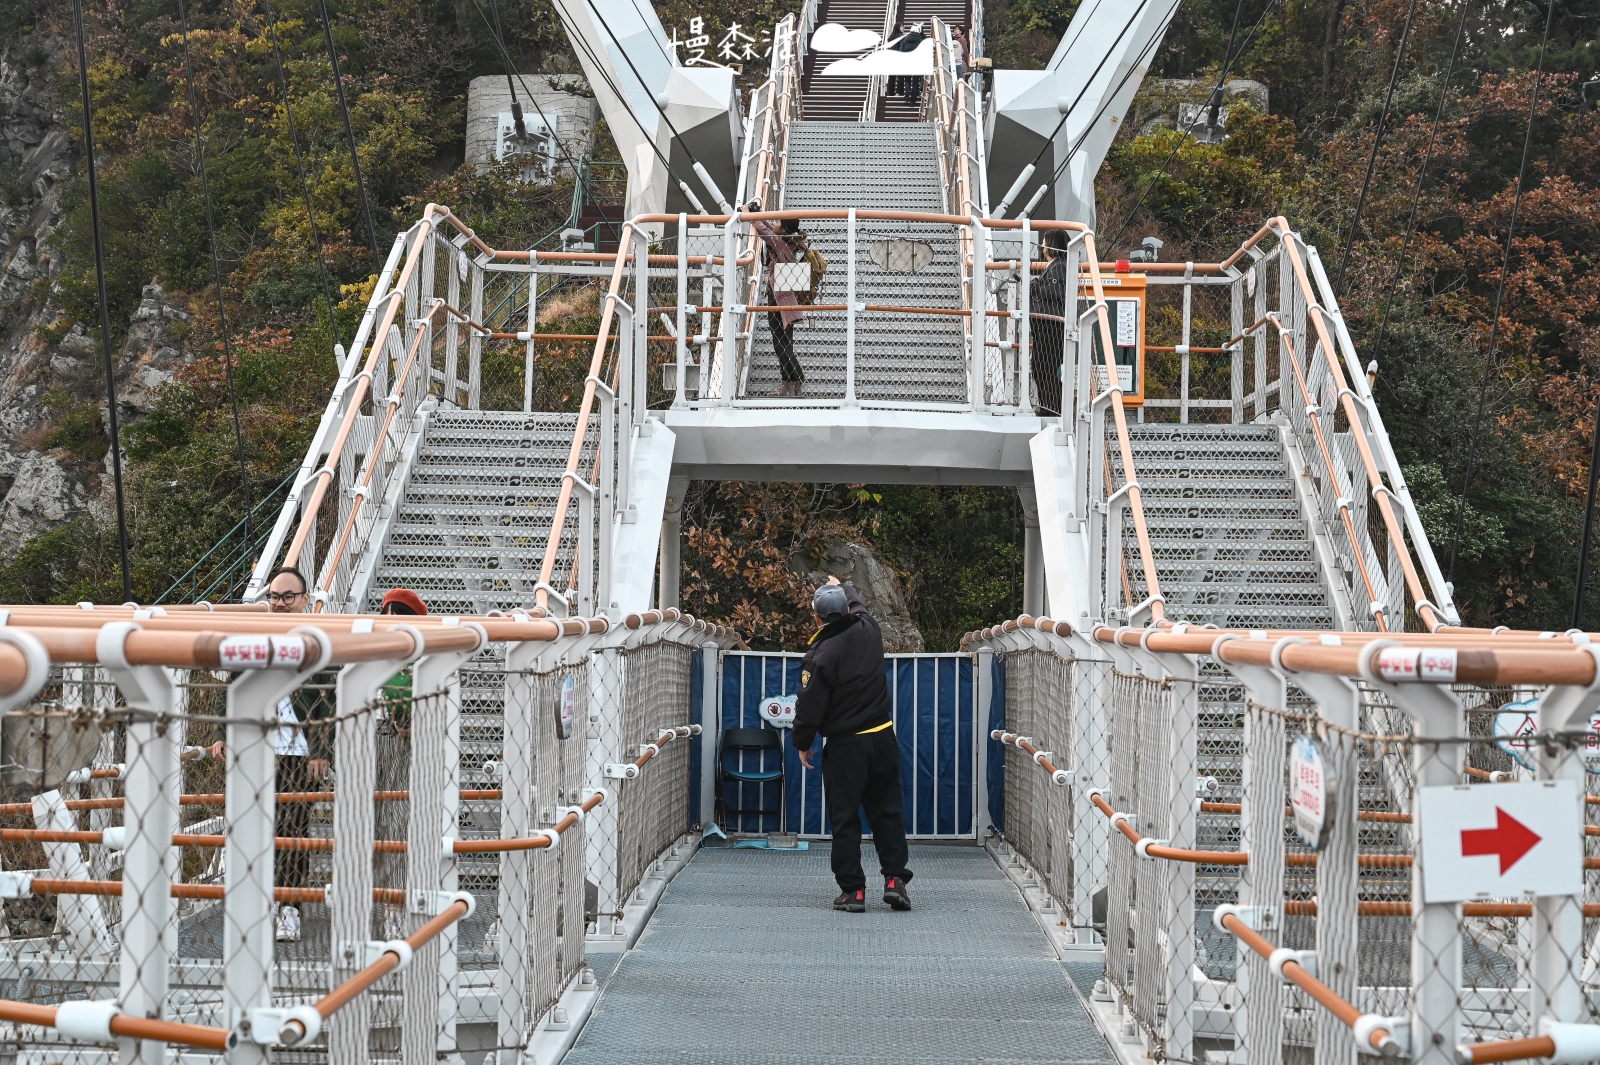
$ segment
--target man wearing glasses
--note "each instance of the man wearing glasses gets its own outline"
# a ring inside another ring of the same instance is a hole
[[[325,780],[331,767],[334,738],[330,727],[316,724],[334,717],[332,685],[337,671],[327,669],[315,675],[308,684],[280,700],[276,711],[280,725],[271,736],[277,763],[275,787],[279,793],[305,793]],[[308,586],[302,574],[294,567],[280,567],[270,575],[266,597],[271,613],[304,613],[309,605]],[[309,851],[279,849],[275,858],[275,884],[280,887],[310,887]],[[304,801],[279,801],[276,805],[276,836],[302,838],[310,835],[311,803]],[[280,942],[298,942],[302,939],[301,914],[297,905],[275,905],[275,938]],[[219,741],[209,751],[215,757],[225,757],[226,745]]]

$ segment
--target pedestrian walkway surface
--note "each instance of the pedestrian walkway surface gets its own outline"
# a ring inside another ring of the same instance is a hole
[[[912,845],[911,913],[892,912],[869,887],[867,914],[834,912],[828,845],[815,843],[807,853],[785,853],[748,849],[700,850],[670,885],[636,947],[622,958],[565,1064],[784,1065],[808,1061],[839,1065],[886,1061],[933,1065],[980,1061],[1024,1065],[1047,1062],[1110,1065],[1115,1059],[1080,1003],[1046,938],[1015,889],[984,850],[976,846]],[[869,842],[862,851],[869,874],[877,864]]]

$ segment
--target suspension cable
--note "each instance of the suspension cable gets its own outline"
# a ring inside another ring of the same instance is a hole
[[[381,270],[383,259],[379,249],[374,221],[360,163],[336,48],[331,29],[331,24],[325,0],[318,0],[318,4],[326,46],[332,68],[333,77],[352,163],[359,201],[369,234],[369,241],[376,266]]]
[[[288,86],[270,0],[263,0],[268,33],[275,61],[277,77],[285,111],[299,181],[304,199],[318,263],[320,284],[336,344],[339,337],[339,326],[328,282],[328,273],[319,229],[317,225],[291,105]]]
[[[1100,119],[1112,105],[1123,88],[1136,73],[1142,75],[1143,65],[1177,15],[1175,7],[1158,33],[1152,35],[1145,44],[1134,62],[1130,64],[1112,92],[1105,94],[1099,107],[1078,138],[1067,151],[1052,173],[1052,180],[1059,180],[1076,154],[1093,134]],[[1001,217],[1009,202],[1003,199],[995,213]],[[1020,179],[1013,187],[1020,190]]]
[[[723,208],[731,213],[732,208],[701,163],[696,158],[689,146],[667,115],[664,107],[648,89],[645,80],[599,10],[595,0],[586,0],[590,9],[622,56],[648,98],[669,130],[673,139],[684,151],[694,171],[709,192],[713,194]],[[1141,5],[1148,0],[1141,0]]]
[[[650,131],[646,129],[629,104],[626,95],[606,71],[605,66],[580,33],[569,34],[571,40],[590,61],[602,80],[617,98],[656,156],[660,160],[670,176],[697,210],[705,213],[704,208],[687,184],[656,143]]]
[[[105,268],[105,259],[98,194],[97,175],[92,125],[92,102],[89,79],[83,0],[74,0],[74,16],[83,114],[82,119],[94,249],[102,349],[106,375],[108,423],[110,434],[123,596],[125,601],[133,601],[120,445],[120,432],[115,383],[115,366],[111,346],[111,334]]]
[[[1055,139],[1106,63],[1111,57],[1116,47],[1138,19],[1149,0],[1140,0],[1139,4],[1109,47],[1104,50],[1099,62],[1081,87],[1077,95],[1062,114],[1056,126],[1044,140],[1033,159],[1021,169],[1011,189],[1002,200],[996,211],[997,216],[1002,217],[1015,196],[1019,195],[1024,184],[1032,174],[1047,150],[1051,148]],[[1054,172],[1058,177],[1061,169],[1059,165]],[[1137,68],[1136,62],[1130,66],[1130,71]],[[1151,41],[1156,40],[1160,35],[1153,35]],[[1094,127],[1091,121],[1089,128]]]
[[[1420,199],[1442,117],[1448,98],[1449,89],[1463,39],[1468,14],[1471,8],[1471,0],[1462,0],[1462,11],[1451,55],[1442,84],[1439,103],[1432,125],[1427,148],[1420,168],[1402,243],[1386,299],[1384,313],[1371,350],[1375,356],[1381,352],[1400,277],[1404,269],[1406,257],[1420,207]]]
[[[516,69],[500,35],[485,13],[477,0],[472,0],[473,8],[484,23],[501,56],[507,71],[509,85],[513,74],[522,87],[549,131],[551,138],[564,160],[577,176],[578,166],[556,132],[556,126],[545,114],[521,75]],[[512,90],[512,100],[514,107],[518,106],[513,85]]]
[[[1485,406],[1489,379],[1494,369],[1494,359],[1505,289],[1507,284],[1520,202],[1524,189],[1534,121],[1536,115],[1550,29],[1553,18],[1554,0],[1547,0],[1547,13],[1532,92],[1525,139],[1509,221],[1502,266],[1496,292],[1488,346],[1472,430],[1455,526],[1451,539],[1447,580],[1452,581],[1464,522],[1465,507],[1474,469],[1480,429]]]
[[[1125,216],[1116,234],[1106,245],[1106,251],[1110,252],[1118,243],[1151,191],[1163,176],[1190,135],[1190,130],[1185,127],[1173,148],[1158,171],[1144,187],[1134,205]],[[1231,57],[1225,56],[1225,64],[1213,93],[1225,88],[1226,80],[1233,66],[1248,49],[1256,33],[1260,28],[1268,14],[1276,7],[1278,0],[1270,0],[1236,52]]]
[[[219,316],[226,384],[230,403],[245,510],[243,536],[247,551],[252,542],[251,525],[253,506],[247,461],[243,441],[242,426],[234,373],[234,363],[224,293],[212,199],[210,195],[204,145],[201,128],[202,123],[193,73],[189,39],[190,31],[185,0],[177,0],[182,31],[185,74],[195,140],[195,154],[200,175],[209,237],[212,267]]]
[[[1410,0],[1406,17],[1397,47],[1394,63],[1375,131],[1373,143],[1333,287],[1336,294],[1344,295],[1344,278],[1352,253],[1383,139],[1399,73],[1402,65],[1418,1]]]

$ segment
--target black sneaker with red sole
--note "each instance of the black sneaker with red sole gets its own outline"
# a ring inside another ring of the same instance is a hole
[[[906,887],[906,880],[896,877],[886,877],[884,886],[883,901],[896,911],[908,911],[912,909]]]
[[[851,892],[842,892],[833,902],[833,908],[837,910],[856,913],[861,913],[866,911],[864,888]]]

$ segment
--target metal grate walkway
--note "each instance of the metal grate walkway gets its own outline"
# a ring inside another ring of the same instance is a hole
[[[701,850],[672,883],[634,950],[625,955],[565,1063],[569,1065],[652,1065],[798,1065],[801,1061],[840,1065],[885,1061],[938,1065],[980,1061],[1003,1063],[1112,1063],[1115,1059],[1071,988],[1065,971],[1013,887],[985,851],[975,846],[912,846],[912,913],[892,913],[870,889],[867,914],[834,913],[829,904],[837,891],[829,871],[827,844],[814,844],[809,853],[781,854],[752,850]],[[869,876],[877,870],[870,843],[862,849]]]

